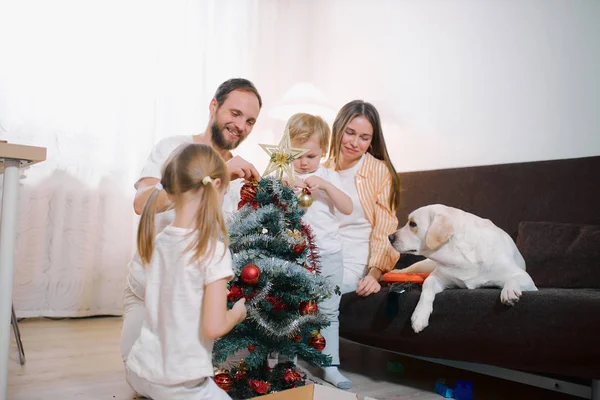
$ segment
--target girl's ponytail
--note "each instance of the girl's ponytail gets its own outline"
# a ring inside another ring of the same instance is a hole
[[[196,235],[186,250],[191,252],[192,261],[202,261],[212,258],[219,238],[225,243],[225,252],[228,244],[227,232],[221,208],[221,193],[228,188],[230,178],[226,164],[219,154],[210,146],[198,143],[182,144],[173,152],[163,166],[161,183],[170,199],[176,205],[185,200],[186,196],[200,197],[199,206],[196,212],[195,228],[191,234]],[[149,198],[143,211],[138,230],[138,251],[144,265],[150,263],[153,251],[155,236],[155,226],[154,221],[159,190],[155,189]]]
[[[220,197],[217,188],[215,188],[212,178],[207,175],[202,180],[203,186],[201,196],[200,206],[196,214],[196,225],[197,239],[192,245],[190,249],[193,253],[192,259],[200,262],[211,257],[214,253],[216,244],[220,236],[225,245],[226,250],[228,246],[228,236],[223,216],[221,210],[221,206]]]
[[[138,252],[144,265],[148,264],[151,260],[154,248],[155,228],[155,219],[157,199],[160,192],[159,188],[155,186],[146,203],[142,213],[138,228],[137,241]]]

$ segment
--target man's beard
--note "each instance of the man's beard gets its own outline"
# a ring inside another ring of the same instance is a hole
[[[232,150],[238,147],[243,140],[243,139],[240,135],[240,139],[228,142],[225,138],[223,131],[225,128],[220,129],[215,120],[211,127],[211,138],[214,145],[219,148],[225,150]]]

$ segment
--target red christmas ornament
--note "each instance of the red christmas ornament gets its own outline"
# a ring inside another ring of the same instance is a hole
[[[296,387],[297,384],[302,381],[302,377],[300,373],[299,373],[295,370],[291,368],[289,368],[284,370],[284,378],[285,382],[292,385],[292,387]]]
[[[322,352],[326,345],[326,341],[322,334],[319,333],[321,332],[315,331],[312,335],[308,343],[309,345],[310,346],[321,352]]]
[[[269,390],[270,386],[270,383],[265,381],[253,380],[249,380],[249,385],[256,393],[263,394],[267,394]]]
[[[303,253],[306,248],[306,241],[302,241],[301,243],[295,245],[293,249],[295,253],[299,253],[297,254]]]
[[[217,370],[215,373],[214,380],[217,385],[226,392],[229,392],[232,388],[233,384],[233,380],[228,370]]]
[[[238,286],[233,285],[235,286],[232,286],[229,292],[227,297],[230,302],[234,302],[243,297],[243,293],[242,289]]]
[[[303,336],[298,334],[295,335],[290,338],[290,339],[295,342],[299,342],[298,343],[302,341],[303,340]]]
[[[271,309],[275,312],[279,312],[282,311],[286,308],[286,304],[280,299],[270,294],[269,293],[266,297],[267,299],[271,304],[273,308]]]
[[[256,348],[256,346],[252,344],[248,346],[249,353],[250,352],[254,352]]]
[[[237,382],[246,376],[246,372],[241,370],[237,370],[234,376],[234,378]]]
[[[259,281],[261,272],[258,266],[257,266],[253,264],[249,264],[245,266],[244,266],[241,272],[241,278],[246,284],[253,285],[257,283]]]
[[[307,302],[302,302],[299,304],[299,308],[300,314],[304,315],[309,314],[316,314],[318,310],[318,307],[316,302],[312,300]]]
[[[243,185],[240,191],[241,199],[238,205],[238,209],[242,208],[245,204],[250,203],[254,209],[258,209],[258,202],[255,200],[257,191],[258,183],[254,180]]]

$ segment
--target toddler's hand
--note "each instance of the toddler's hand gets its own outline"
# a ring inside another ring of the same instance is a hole
[[[285,176],[282,180],[284,184],[293,188],[302,188],[306,187],[306,185],[305,181],[299,178],[295,178],[294,181],[290,181],[289,177]]]
[[[325,190],[328,182],[321,178],[317,176],[310,176],[304,180],[305,183],[307,188],[311,191],[315,191],[321,189],[321,190]]]
[[[246,300],[243,296],[241,299],[236,302],[232,308],[234,315],[238,316],[237,324],[243,321],[246,317],[247,313],[247,308],[246,310],[245,303]]]

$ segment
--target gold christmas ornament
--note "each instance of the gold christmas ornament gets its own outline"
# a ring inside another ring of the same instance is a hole
[[[291,230],[292,229],[287,229],[286,232],[289,236],[296,240],[303,239],[303,236],[301,232],[297,229]]]
[[[301,208],[307,208],[311,206],[313,202],[313,198],[311,194],[306,189],[302,189],[302,191],[298,197],[298,203]]]
[[[282,179],[284,172],[293,183],[294,179],[293,161],[308,152],[308,149],[295,148],[291,146],[291,142],[288,129],[286,129],[282,138],[278,145],[259,144],[264,151],[269,155],[270,161],[263,175],[266,176],[275,170],[277,179]]]
[[[219,368],[213,367],[214,375],[229,374],[229,370],[223,368]]]
[[[238,370],[242,371],[247,372],[248,370],[249,369],[247,364],[244,359],[241,359],[238,365]]]

